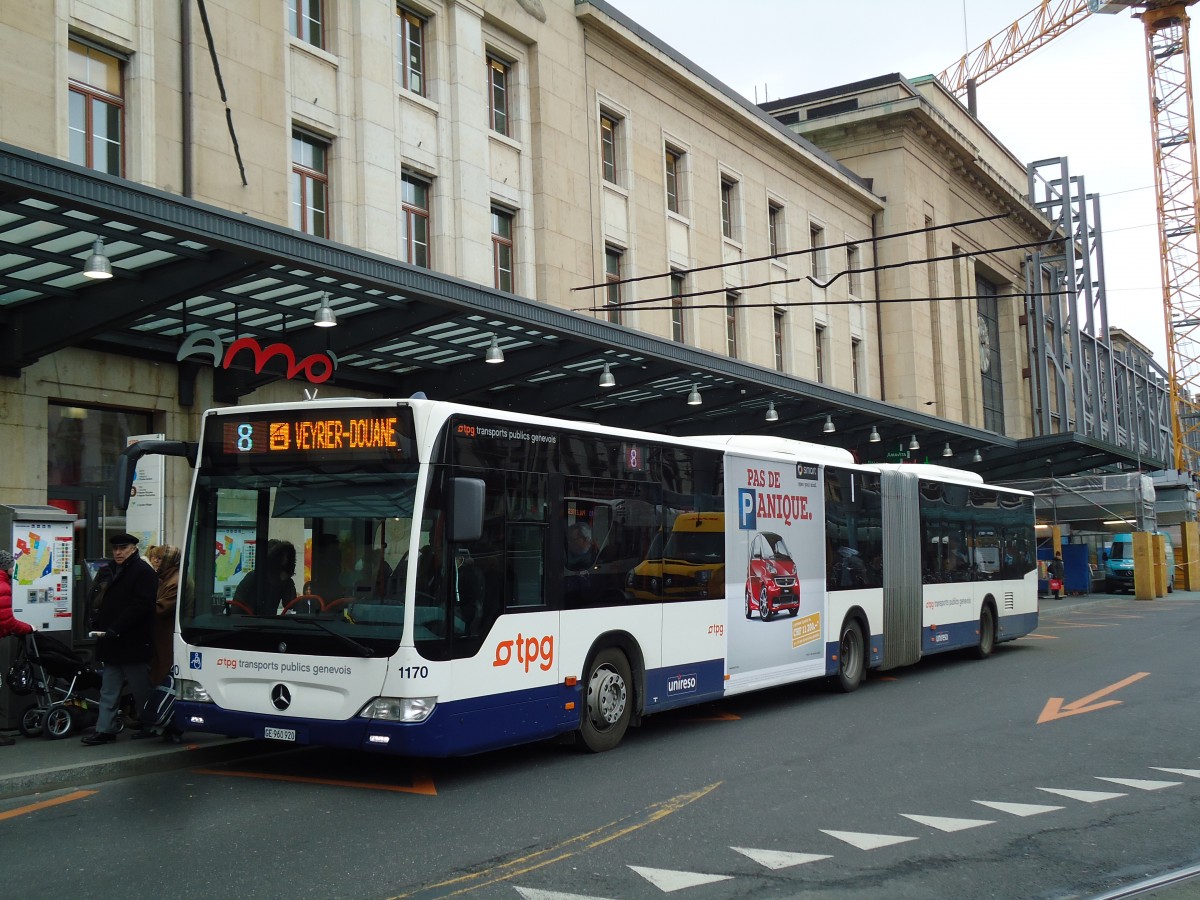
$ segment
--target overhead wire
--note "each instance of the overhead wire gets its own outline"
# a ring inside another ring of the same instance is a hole
[[[630,284],[678,275],[689,275],[739,265],[744,265],[802,255],[808,255],[833,249],[857,246],[872,238],[865,238],[858,240],[848,240],[844,242],[738,260],[682,269],[672,269],[667,272],[608,281],[571,288],[571,292],[605,288],[616,285]],[[951,228],[992,221],[1009,217],[1012,213],[1001,213],[939,225],[926,227],[880,236],[874,240],[885,240],[911,236]]]
[[[884,271],[916,265],[975,257],[1059,243],[1064,240],[1058,236],[1046,239],[977,250],[970,250],[938,256],[852,269],[844,269],[823,282],[809,275],[773,280],[745,285],[679,293],[650,298],[574,308],[574,312],[603,312],[611,310],[638,309],[648,310],[669,309],[679,300],[727,293],[731,290],[742,292],[759,288],[797,283],[806,280],[823,289],[828,287],[844,276]],[[865,304],[891,302],[917,302],[923,299],[970,299],[975,295],[958,297],[930,298],[858,299],[843,301],[822,300],[793,302],[772,302],[760,304],[740,303],[741,308],[761,306],[787,307],[792,306]],[[687,304],[686,309],[724,308],[726,303],[714,304]],[[649,306],[667,300],[671,306]],[[918,229],[910,234],[934,229]],[[1067,292],[1043,292],[1044,295]],[[1008,296],[1025,296],[1023,293]]]

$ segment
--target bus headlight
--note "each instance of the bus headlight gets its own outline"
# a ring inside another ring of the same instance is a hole
[[[359,715],[371,719],[400,722],[422,722],[430,716],[437,704],[437,697],[378,697],[367,704]]]
[[[179,682],[179,699],[187,702],[209,703],[213,702],[212,698],[204,687],[199,682],[182,678]]]

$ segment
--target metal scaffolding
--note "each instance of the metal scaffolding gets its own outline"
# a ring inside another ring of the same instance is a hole
[[[1050,236],[1061,236],[1060,252],[1035,251],[1026,256],[1025,309],[1034,431],[1038,435],[1073,433],[1102,440],[1131,450],[1139,462],[1144,459],[1155,468],[1169,464],[1173,456],[1169,374],[1136,342],[1114,347],[1106,305],[1099,196],[1086,193],[1083,176],[1071,176],[1066,157],[1031,162],[1028,167],[1029,200],[1052,222]]]

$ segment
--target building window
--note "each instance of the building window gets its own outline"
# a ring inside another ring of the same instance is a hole
[[[605,295],[606,315],[609,322],[613,324],[620,324],[622,316],[621,303],[621,272],[622,254],[620,250],[608,246],[605,252],[605,269],[606,291]]]
[[[402,177],[402,207],[401,230],[403,261],[425,268],[430,268],[429,225],[429,196],[430,186],[427,181],[406,173]]]
[[[847,246],[848,292],[851,297],[862,297],[862,286],[861,257],[860,249],[857,245],[852,244]]]
[[[294,132],[292,139],[292,228],[320,237],[329,237],[328,224],[329,189],[328,178],[328,156],[329,144],[304,133]]]
[[[425,38],[425,20],[401,7],[397,7],[397,43],[398,53],[397,64],[398,70],[397,79],[403,88],[422,97],[426,95],[424,78],[425,60],[424,54]]]
[[[825,383],[826,379],[825,374],[825,353],[826,331],[825,326],[819,325],[815,327],[814,336],[815,374],[817,383]]]
[[[671,310],[672,339],[678,343],[686,343],[685,308],[686,276],[678,272],[672,272],[670,278]]]
[[[1001,434],[1005,433],[1004,419],[1003,376],[1001,368],[998,292],[997,286],[977,277],[976,286],[980,353],[981,389],[985,428]]]
[[[768,223],[769,251],[772,256],[776,256],[783,252],[783,207],[775,203],[768,203]]]
[[[725,313],[726,323],[726,353],[731,358],[736,358],[738,349],[737,337],[738,325],[738,296],[736,292],[730,291],[726,293]]]
[[[818,225],[810,224],[811,271],[814,278],[824,280],[827,276],[824,228]]]
[[[495,288],[511,293],[514,291],[513,271],[514,267],[513,214],[505,210],[493,207],[491,214],[494,276]]]
[[[618,132],[620,120],[603,112],[600,117],[600,130],[602,169],[603,180],[612,184],[618,184]]]
[[[297,38],[317,48],[324,48],[323,33],[323,0],[288,0],[288,28],[290,33]]]
[[[510,65],[490,56],[487,61],[489,96],[489,123],[492,130],[504,136],[510,136],[509,125],[509,101]]]
[[[781,372],[785,371],[785,361],[784,340],[786,320],[786,314],[783,309],[777,308],[773,310],[773,344],[775,369]]]
[[[123,135],[124,105],[121,60],[74,40],[68,42],[69,64],[69,157],[71,162],[109,174],[119,176],[123,174]]]
[[[851,341],[852,386],[855,393],[861,393],[861,366],[862,362],[861,343],[861,339],[855,338]]]
[[[666,147],[665,154],[666,202],[668,211],[678,214],[681,212],[682,156],[682,152]]]
[[[737,182],[722,176],[720,187],[721,217],[722,236],[731,240],[735,238],[736,222],[736,205],[737,199],[736,194]]]

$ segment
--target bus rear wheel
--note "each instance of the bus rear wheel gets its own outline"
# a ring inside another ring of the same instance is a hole
[[[862,629],[857,620],[848,618],[843,624],[839,640],[837,684],[840,691],[847,693],[855,691],[861,684],[865,675],[865,660],[864,641]]]
[[[984,659],[990,656],[995,649],[996,633],[996,622],[995,613],[991,605],[985,604],[982,610],[979,625],[979,643],[974,649],[974,656],[978,659]]]
[[[620,650],[609,647],[597,654],[590,667],[586,685],[586,701],[580,732],[584,746],[591,752],[604,752],[617,746],[627,729],[632,717],[632,678],[628,661]]]

